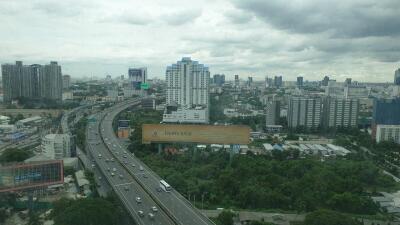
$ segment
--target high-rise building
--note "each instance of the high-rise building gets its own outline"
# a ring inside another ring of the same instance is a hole
[[[196,61],[192,61],[190,57],[185,57],[181,59],[183,60],[177,62],[177,63],[167,67],[166,74],[167,91],[166,104],[176,104],[183,108],[191,108],[195,106],[204,106],[208,107],[209,101],[209,81],[210,73],[208,68],[202,64],[200,64]]]
[[[208,123],[209,119],[208,109],[209,111],[209,85],[210,75],[209,68],[201,64],[196,61],[192,61],[188,56],[181,59],[183,60],[177,62],[177,63],[167,67],[166,74],[166,81],[167,85],[166,96],[166,104],[172,106],[177,106],[178,110],[164,113],[163,117],[163,121],[168,122],[179,122],[183,123],[187,122],[204,123]]]
[[[376,99],[374,100],[373,109],[373,119],[372,123],[374,124],[393,125],[400,125],[400,98],[397,98],[393,99]]]
[[[282,76],[275,76],[274,79],[274,85],[277,89],[278,88],[282,87],[283,83],[283,81]]]
[[[328,86],[328,81],[329,83],[330,79],[328,76],[325,76],[321,83],[322,86]]]
[[[42,71],[40,65],[33,65],[29,66],[27,65],[23,65],[22,61],[17,61],[15,65],[9,64],[3,64],[2,67],[3,80],[4,100],[6,102],[11,102],[11,100],[21,97],[32,98],[36,98],[40,97],[39,90],[39,76]]]
[[[354,98],[352,99],[327,97],[324,101],[323,118],[323,125],[325,128],[346,127],[357,127],[358,123],[359,105],[359,100]]]
[[[352,83],[352,78],[346,78],[345,82],[345,86],[350,86]]]
[[[22,70],[23,64],[22,66],[22,61],[16,61],[16,65],[8,64],[3,64],[1,65],[2,69],[2,74],[3,94],[3,98],[4,102],[10,102],[14,99],[21,96],[21,90]]]
[[[266,104],[265,110],[266,114],[266,126],[273,125],[278,125],[280,116],[280,101],[276,100],[271,100],[273,101],[268,101]]]
[[[215,85],[218,86],[222,86],[225,82],[225,75],[223,74],[216,74],[214,75],[212,80]]]
[[[304,78],[302,76],[298,76],[300,77],[297,77],[297,81],[296,84],[298,87],[302,87],[303,86],[303,82]]]
[[[62,78],[62,85],[64,90],[68,90],[70,88],[71,82],[71,76],[69,75],[63,75]]]
[[[377,137],[377,129],[378,125],[400,125],[400,98],[396,98],[392,99],[375,99],[374,101],[373,108],[372,129],[372,137],[375,138]]]
[[[239,87],[240,85],[239,75],[235,75],[234,77],[234,81],[235,87]]]
[[[310,128],[316,128],[320,127],[321,123],[321,118],[322,106],[321,99],[317,97],[298,97],[292,96],[289,101],[289,105],[287,115],[288,122],[288,126],[291,128],[303,127]]]
[[[62,100],[62,81],[61,66],[56,63],[58,62],[53,61],[48,64],[44,66],[43,73],[40,73],[39,77],[39,81],[40,97],[42,98],[55,100],[60,101]]]
[[[248,77],[247,86],[250,87],[252,86],[253,82],[253,77]]]
[[[140,89],[142,84],[147,82],[147,68],[145,67],[141,67],[143,68],[129,68],[128,73],[128,83],[127,90],[124,90],[125,93],[128,93],[129,97],[133,95],[138,95],[142,96],[144,94],[144,90]]]
[[[273,87],[274,83],[273,85],[273,79],[268,77],[266,77],[265,80],[265,86],[266,88],[270,88]]]
[[[400,85],[400,68],[395,71],[394,82],[395,85]]]

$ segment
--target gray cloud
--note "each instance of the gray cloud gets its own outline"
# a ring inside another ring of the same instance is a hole
[[[253,15],[247,12],[245,12],[241,10],[233,10],[226,12],[224,15],[229,21],[235,24],[245,24],[249,22],[253,19]]]
[[[313,0],[305,1],[289,1],[270,0],[266,1],[262,0],[234,0],[235,7],[253,13],[256,17],[269,24],[279,29],[286,30],[290,32],[303,33],[313,33],[330,32],[333,36],[340,37],[358,37],[400,35],[400,21],[398,18],[398,14],[400,7],[400,1],[396,0],[381,0],[383,1],[368,0],[346,1],[348,0],[328,1]]]
[[[202,12],[201,10],[197,9],[186,9],[188,10],[183,10],[171,13],[165,14],[160,17],[160,20],[162,20],[166,22],[168,24],[177,26],[192,22],[197,18],[201,16]]]

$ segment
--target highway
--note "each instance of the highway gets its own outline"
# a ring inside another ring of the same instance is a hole
[[[172,218],[175,224],[185,224],[202,225],[215,224],[199,211],[199,210],[194,207],[181,195],[177,191],[173,190],[169,193],[159,190],[161,178],[137,158],[132,154],[124,154],[124,152],[128,152],[120,143],[115,134],[112,127],[112,123],[117,114],[135,104],[137,102],[131,102],[123,105],[117,105],[106,111],[106,115],[101,122],[100,128],[101,128],[100,132],[103,139],[109,150],[111,150],[112,156],[114,158],[120,162],[128,173],[135,177],[135,179],[140,185],[146,189],[147,193],[153,197],[157,202],[160,208],[166,211]],[[143,167],[144,171],[140,171],[139,167]]]
[[[175,224],[165,212],[158,207],[158,205],[150,195],[138,184],[133,176],[125,169],[123,164],[116,159],[109,150],[102,140],[99,134],[99,129],[101,118],[104,114],[96,114],[96,123],[88,123],[88,130],[87,141],[89,153],[94,160],[95,166],[95,170],[98,170],[103,174],[102,179],[106,179],[113,189],[129,213],[138,224],[164,225]],[[157,211],[153,212],[152,207],[156,207]],[[138,197],[142,200],[139,204],[137,201]],[[154,217],[149,216],[149,213],[153,213]],[[139,211],[143,212],[142,216]],[[110,160],[114,157],[113,161]]]
[[[117,114],[130,107],[134,107],[139,104],[139,100],[129,100],[114,106],[99,113],[94,114],[95,122],[90,122],[87,127],[87,156],[81,153],[77,156],[88,165],[92,164],[91,168],[95,174],[96,182],[102,186],[106,183],[112,188],[120,199],[126,209],[138,224],[166,224],[180,224],[184,225],[189,224],[198,225],[215,224],[193,206],[181,195],[176,191],[166,192],[160,189],[159,182],[161,178],[132,154],[131,155],[116,137],[112,127],[112,123]],[[68,125],[68,116],[78,112],[85,107],[79,107],[65,114],[61,122],[61,126],[64,132],[69,132]],[[136,197],[141,197],[141,203],[137,202]],[[157,212],[152,211],[152,207],[157,207]],[[148,213],[152,213],[155,217],[150,217]],[[143,216],[138,212],[143,210]]]

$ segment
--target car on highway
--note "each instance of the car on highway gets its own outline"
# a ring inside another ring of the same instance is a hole
[[[111,174],[111,176],[114,176],[115,175],[112,171]]]
[[[135,164],[132,163],[131,166],[134,167],[135,167]]]
[[[154,212],[157,212],[159,210],[154,206],[152,208],[151,206],[151,210]]]
[[[139,216],[142,217],[144,216],[144,212],[141,210],[139,210],[138,213]]]
[[[152,213],[148,213],[149,218],[152,220],[154,219],[154,214]]]
[[[140,171],[144,171],[143,167],[141,166],[139,167]]]
[[[141,203],[142,201],[140,197],[136,197],[135,199],[137,203]]]

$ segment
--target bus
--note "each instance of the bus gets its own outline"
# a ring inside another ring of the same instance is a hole
[[[170,185],[164,180],[160,180],[160,187],[166,192],[170,192],[172,189]]]

